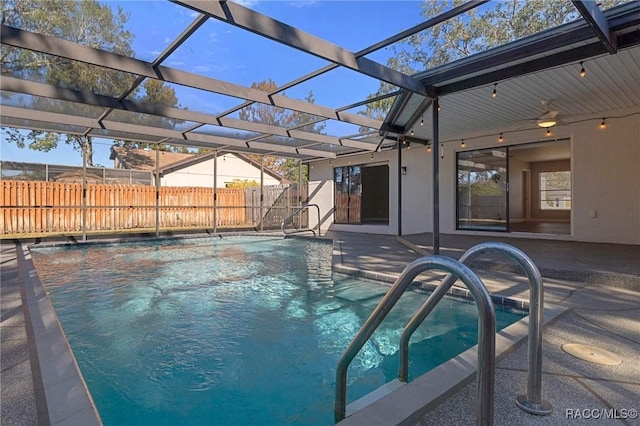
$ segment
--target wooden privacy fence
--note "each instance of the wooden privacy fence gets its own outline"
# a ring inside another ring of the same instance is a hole
[[[5,234],[16,234],[82,231],[83,217],[86,217],[86,231],[119,230],[141,228],[154,228],[156,224],[156,188],[148,185],[98,184],[86,184],[86,211],[83,215],[82,184],[55,182],[2,180],[2,189],[0,193],[0,233]],[[187,187],[161,187],[159,193],[159,227],[213,227],[213,209],[214,203],[213,188]],[[217,226],[254,226],[247,221],[247,209],[244,189],[217,188]]]

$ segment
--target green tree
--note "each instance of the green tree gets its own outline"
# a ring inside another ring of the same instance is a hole
[[[488,6],[481,6],[409,37],[394,47],[392,56],[388,61],[387,66],[409,75],[435,67],[539,32],[552,27],[577,19],[580,15],[571,2],[563,0],[503,0],[490,2]],[[433,1],[427,0],[422,5],[421,15],[427,20],[467,1],[464,0],[442,1]],[[369,104],[361,113],[369,117],[380,119],[385,118],[392,104],[391,98]],[[386,83],[381,83],[378,91],[372,97],[390,93],[398,88]],[[601,0],[601,7],[607,8],[621,3],[626,0]]]
[[[282,127],[296,127],[300,130],[308,132],[324,134],[326,123],[316,123],[298,127],[305,123],[313,121],[316,117],[310,114],[303,113],[269,105],[259,103],[255,103],[241,109],[239,112],[240,119],[270,125]],[[297,160],[282,157],[272,156],[262,156],[258,154],[248,154],[255,161],[260,162],[262,157],[263,164],[283,176],[294,182],[298,183]],[[251,84],[251,87],[260,90],[271,93],[277,89],[277,84],[271,79]],[[310,103],[314,103],[315,99],[313,93],[310,91],[304,100]],[[303,181],[307,179],[307,175],[303,174]],[[280,95],[285,96],[285,92],[280,92]],[[280,139],[277,136],[273,138]]]
[[[137,102],[156,105],[179,108],[179,101],[174,89],[166,85],[162,81],[153,79],[147,79],[142,85],[142,93],[136,91],[134,98]],[[133,114],[133,121],[131,118],[131,113],[122,111],[114,111],[111,117],[116,120],[120,120],[136,124],[173,129],[178,124],[182,123],[182,120],[173,119],[145,114]],[[156,144],[143,142],[119,140],[114,142],[114,146],[139,149],[156,148]],[[190,152],[186,146],[175,146],[162,144],[157,148],[163,151],[167,151],[185,153]]]
[[[242,179],[234,178],[232,182],[226,185],[228,187],[226,188],[239,189],[244,189],[254,187],[259,187],[260,183],[254,180]]]
[[[4,0],[2,4],[2,20],[3,24],[46,35],[50,35],[83,45],[132,57],[131,41],[134,35],[124,28],[129,16],[119,7],[114,9],[95,0],[74,1],[70,0]],[[105,95],[119,96],[134,82],[134,76],[126,73],[26,50],[2,46],[0,57],[0,65],[2,74],[46,83],[70,89],[85,90]],[[79,151],[86,150],[88,164],[93,165],[92,137],[75,134],[63,135],[40,131],[23,132],[16,129],[7,129],[7,140],[23,147],[47,152],[57,147],[62,140]],[[60,111],[81,116],[90,116],[88,112],[90,108],[83,105],[38,98],[30,105],[23,105],[35,109]]]

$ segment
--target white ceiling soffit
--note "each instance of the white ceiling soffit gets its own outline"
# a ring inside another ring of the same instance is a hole
[[[640,108],[640,46],[583,62],[587,75],[580,78],[580,64],[574,64],[526,75],[499,83],[496,88],[497,96],[492,98],[493,84],[448,95],[440,99],[439,134],[441,142],[515,130],[537,128],[536,118],[545,112],[542,100],[552,100],[550,109],[559,111],[560,125],[591,118],[615,117],[627,114]],[[432,114],[430,108],[424,115],[424,125],[419,125],[419,119],[407,132],[414,130],[416,138],[432,139]]]
[[[576,120],[578,115],[599,114],[640,106],[640,50],[640,2],[631,2],[605,11],[611,29],[616,33],[619,49],[614,55],[610,54],[591,28],[581,19],[531,36],[418,74],[431,93],[438,97],[441,108],[439,124],[440,140],[453,139],[489,131],[498,131],[521,127],[545,111],[540,101],[553,98],[552,110],[560,110],[561,121]],[[431,138],[431,113],[425,114],[427,105],[415,110],[415,95],[405,93],[394,105],[382,129],[408,134],[413,130],[418,138]],[[582,60],[587,73],[586,78],[578,78]],[[495,86],[497,98],[490,97]],[[418,125],[423,119],[425,126]]]

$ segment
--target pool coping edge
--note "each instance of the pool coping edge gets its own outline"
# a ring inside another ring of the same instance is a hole
[[[38,361],[44,396],[49,422],[52,426],[65,425],[76,425],[81,424],[85,426],[102,425],[99,414],[60,324],[58,318],[47,294],[44,289],[35,269],[28,246],[22,244],[16,244],[16,250],[20,266],[20,273],[23,283],[25,294],[25,302],[27,306],[34,337],[36,357]]]

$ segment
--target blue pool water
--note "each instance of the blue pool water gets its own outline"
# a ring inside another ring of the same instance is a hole
[[[32,250],[32,255],[40,278],[46,288],[105,425],[333,425],[335,369],[338,358],[389,287],[330,274],[331,244],[303,240],[236,237],[227,239],[209,238]],[[414,378],[476,344],[477,330],[476,306],[449,298],[441,303],[412,338],[410,373]],[[428,296],[421,292],[407,292],[349,369],[348,400],[352,401],[396,377],[398,338],[409,317]],[[521,313],[497,311],[499,329],[521,318]]]

